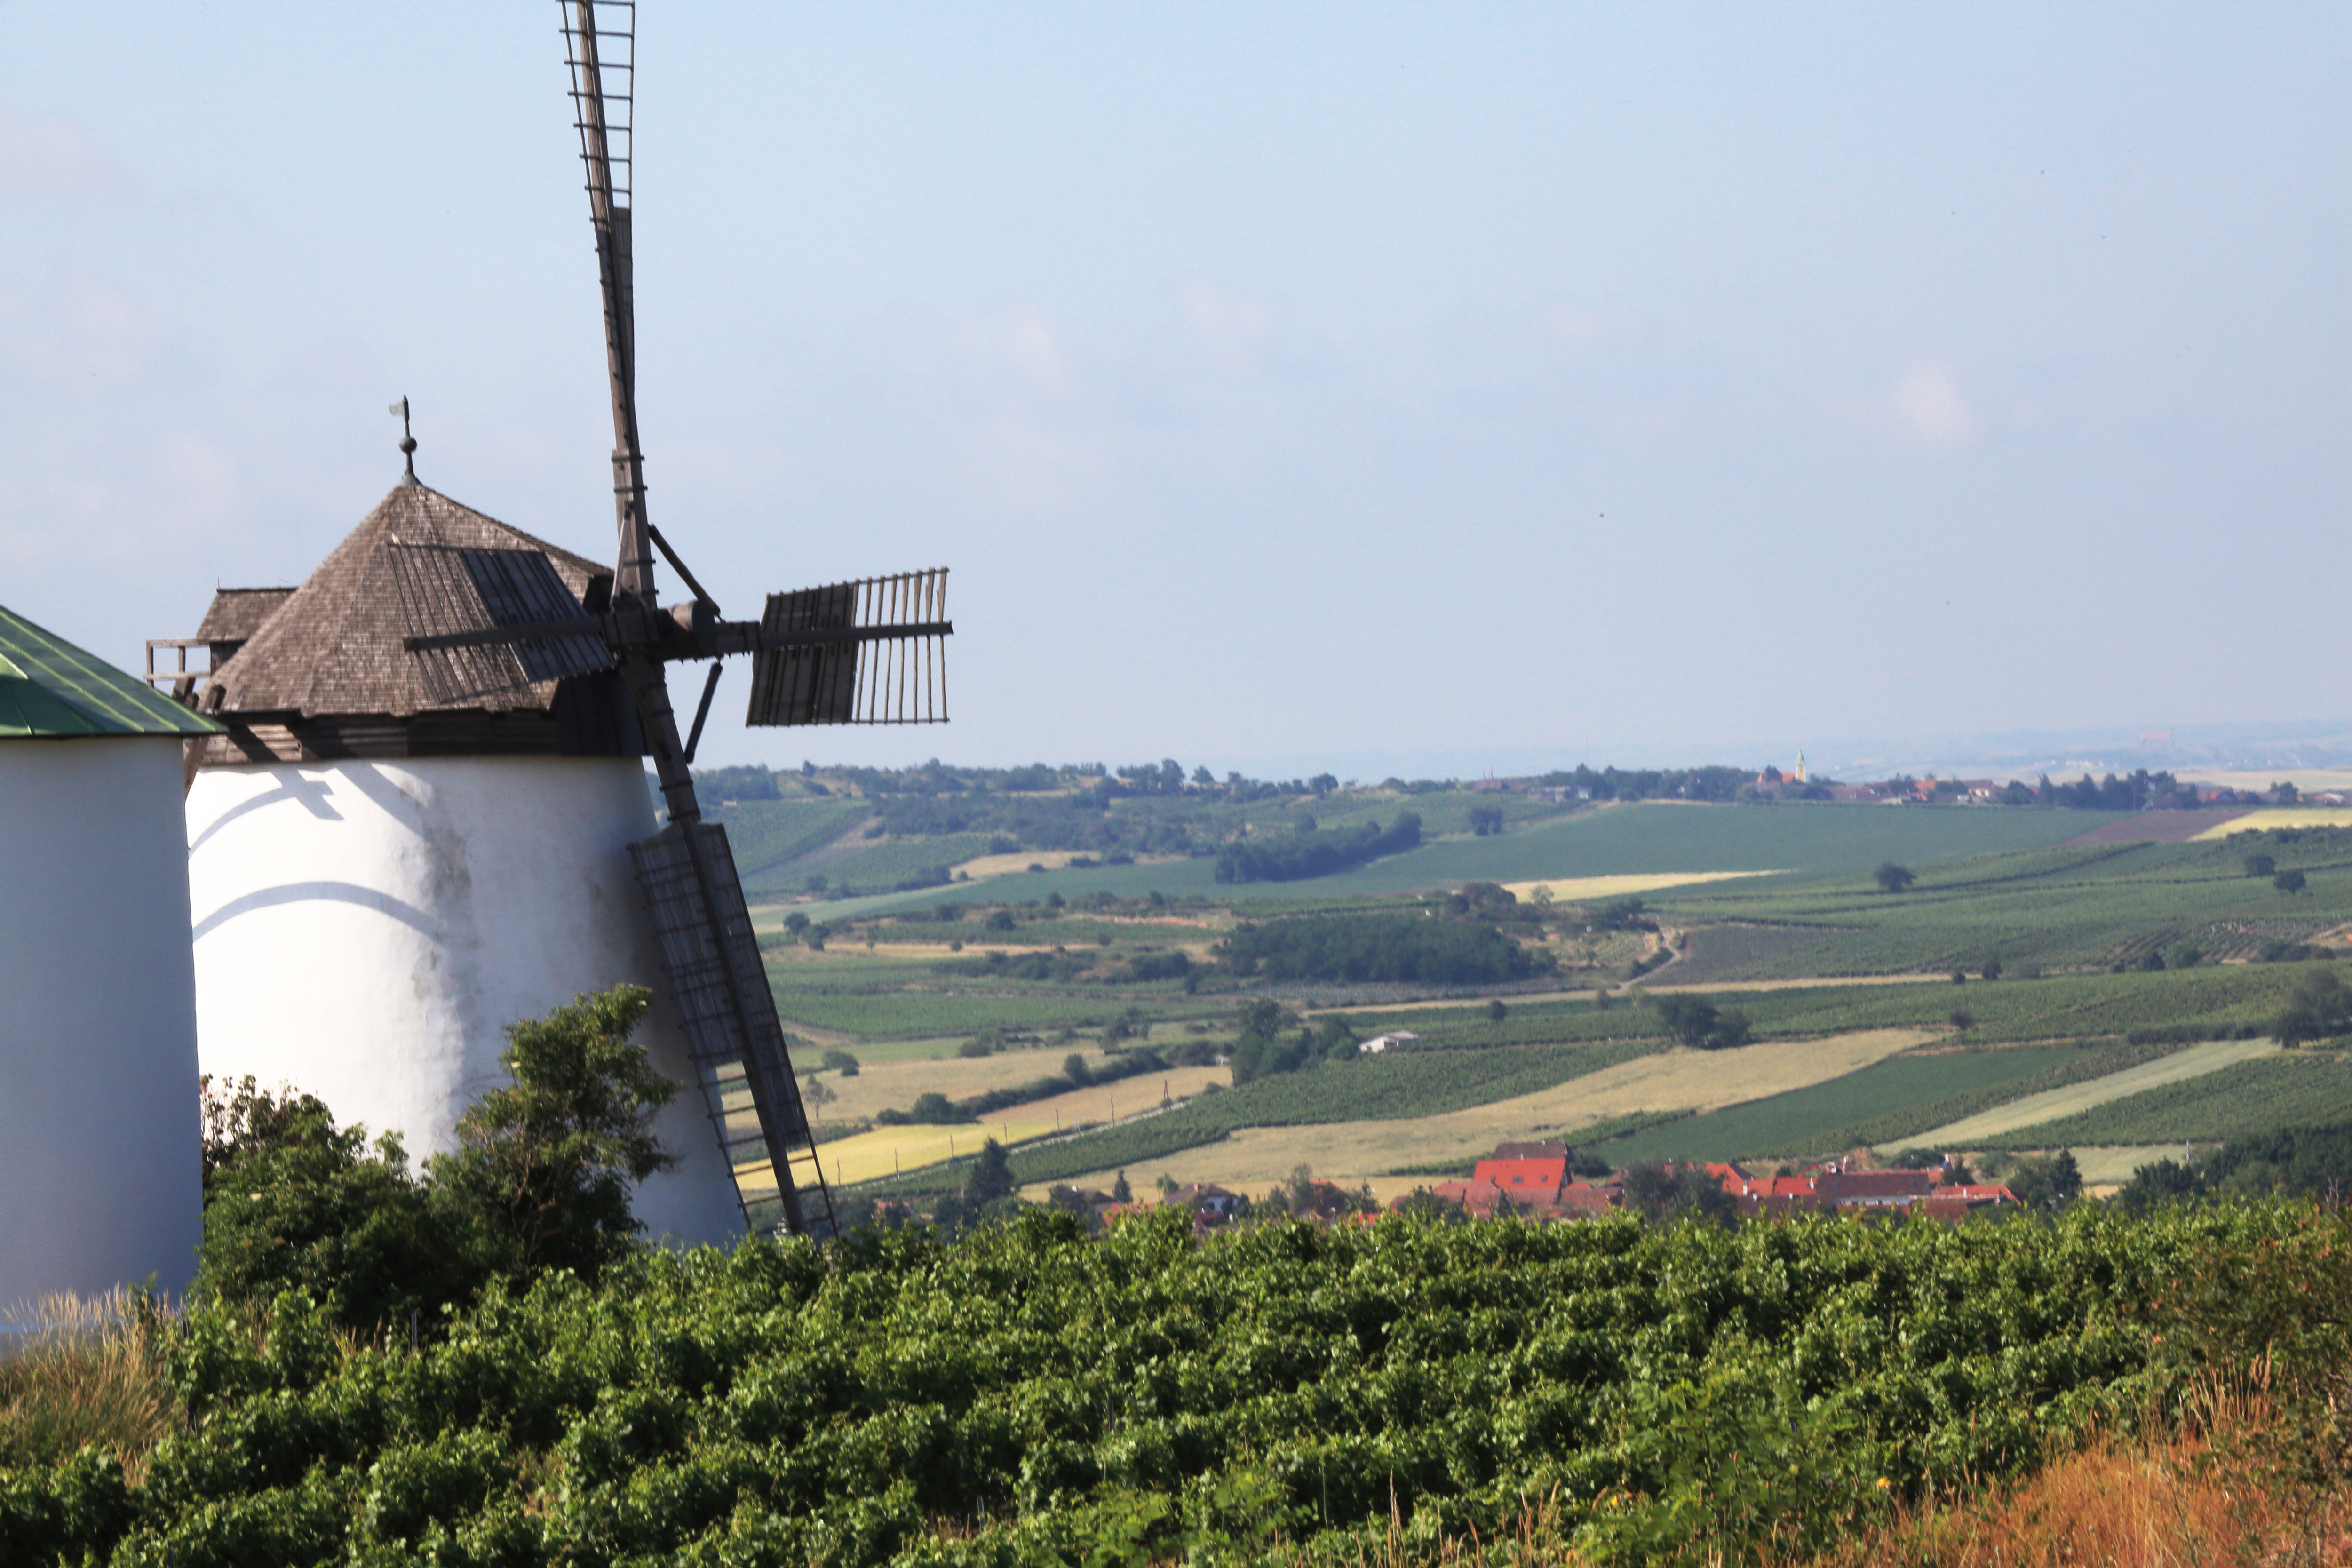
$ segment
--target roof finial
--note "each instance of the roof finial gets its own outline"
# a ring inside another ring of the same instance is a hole
[[[404,395],[399,401],[390,405],[389,411],[399,416],[403,421],[403,437],[397,445],[404,455],[405,468],[400,483],[404,486],[417,486],[419,482],[415,471],[413,456],[417,445],[409,429],[409,400]]]

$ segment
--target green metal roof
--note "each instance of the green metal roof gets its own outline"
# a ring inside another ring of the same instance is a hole
[[[0,740],[100,735],[205,735],[224,732],[224,726],[162,696],[134,678],[0,606]]]

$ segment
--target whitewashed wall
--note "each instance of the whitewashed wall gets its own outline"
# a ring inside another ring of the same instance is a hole
[[[656,830],[640,763],[628,759],[467,758],[206,768],[185,802],[200,1051],[205,1072],[293,1085],[325,1100],[340,1121],[400,1132],[412,1159],[455,1148],[455,1122],[473,1098],[502,1082],[503,1026],[626,980],[654,988],[657,1001],[639,1036],[656,1068],[682,1086],[657,1130],[684,1164],[646,1184],[635,1208],[652,1232],[688,1242],[732,1240],[742,1222],[663,980],[626,847]]]
[[[201,1161],[194,983],[187,940],[189,900],[181,808],[181,742],[148,736],[0,741],[0,1309],[58,1289],[89,1294],[152,1276],[170,1291],[187,1285],[200,1233]]]

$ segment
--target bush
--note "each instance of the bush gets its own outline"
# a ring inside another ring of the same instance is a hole
[[[1406,812],[1384,833],[1375,822],[1347,832],[1297,834],[1287,840],[1243,840],[1227,846],[1220,855],[1213,875],[1219,883],[1297,880],[1332,874],[1415,847],[1421,841],[1421,818]]]
[[[1491,925],[1405,915],[1341,915],[1300,917],[1242,925],[1219,947],[1222,957],[1237,974],[1261,974],[1277,981],[1400,982],[1441,984],[1493,984],[1525,979],[1557,967],[1550,953],[1534,954]]]
[[[1906,890],[1916,879],[1915,873],[1907,868],[1891,861],[1881,862],[1873,873],[1874,879],[1882,891],[1889,893],[1897,893]]]
[[[677,1092],[629,1040],[650,998],[643,987],[621,986],[509,1026],[500,1064],[513,1081],[479,1098],[458,1121],[459,1150],[429,1160],[422,1181],[412,1174],[398,1138],[388,1134],[370,1143],[362,1128],[338,1129],[323,1102],[294,1091],[273,1097],[247,1079],[222,1096],[206,1081],[204,1236],[193,1294],[253,1304],[298,1291],[342,1325],[367,1331],[404,1321],[412,1312],[429,1321],[494,1279],[522,1282],[548,1269],[570,1269],[588,1279],[631,1249],[639,1228],[630,1208],[635,1184],[676,1163],[652,1136],[653,1115]]]
[[[1748,1044],[1752,1037],[1752,1026],[1745,1016],[1733,1009],[1719,1009],[1701,996],[1674,994],[1655,994],[1645,999],[1670,1035],[1689,1048],[1711,1050],[1735,1048]]]

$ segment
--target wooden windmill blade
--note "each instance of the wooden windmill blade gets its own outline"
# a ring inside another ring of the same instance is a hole
[[[843,640],[762,647],[756,652],[746,724],[751,727],[946,722],[945,638],[953,630],[945,615],[946,568],[877,577],[769,595],[760,629],[765,638],[837,632]]]
[[[607,617],[615,663],[640,712],[670,820],[662,833],[631,848],[705,1100],[741,1197],[763,1163],[772,1176],[784,1230],[824,1238],[835,1229],[832,1205],[724,830],[703,822],[666,683],[666,659],[715,654],[648,615]],[[631,200],[635,56],[634,0],[562,0],[572,97],[599,260],[614,439],[613,472],[619,547],[613,609],[650,613],[656,605],[653,552],[659,538],[647,519],[635,405]],[[698,611],[717,609],[697,590]]]

